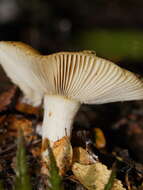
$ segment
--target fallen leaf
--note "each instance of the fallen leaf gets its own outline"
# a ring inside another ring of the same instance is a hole
[[[73,164],[74,162],[78,162],[78,163],[87,165],[95,163],[95,161],[92,157],[86,150],[81,147],[77,147],[73,149]]]
[[[11,104],[13,99],[16,94],[17,87],[16,86],[12,86],[9,90],[0,94],[0,112],[6,110],[9,105]]]
[[[55,142],[54,143],[51,147],[56,160],[57,166],[58,166],[60,175],[64,175],[66,172],[67,171],[68,171],[72,164],[73,151],[72,148],[69,138],[66,136],[61,139]],[[49,164],[49,155],[47,147],[48,147],[47,144],[47,140],[46,138],[42,145],[42,151],[41,149],[43,160],[46,164],[47,162],[47,168]],[[41,169],[44,171],[45,170],[47,173],[46,169]],[[45,168],[45,165],[44,166]]]
[[[96,164],[88,165],[83,165],[78,163],[74,163],[72,169],[72,170],[74,174],[77,179],[78,180],[79,180],[81,184],[89,190],[104,190],[105,185],[107,184],[111,173],[111,170],[108,170],[106,166],[99,162],[94,163]],[[120,180],[115,179],[114,183],[111,189],[112,190],[126,190],[123,186]]]
[[[39,147],[35,147],[31,149],[31,152],[34,157],[39,157],[41,154],[41,148]]]
[[[0,125],[4,125],[2,124],[4,123],[7,116],[6,115],[2,115],[1,117],[0,115]]]
[[[104,134],[100,128],[96,128],[94,129],[95,137],[95,145],[97,149],[100,149],[105,147],[106,145],[106,140]]]
[[[39,107],[34,107],[31,105],[24,103],[18,102],[16,106],[16,110],[24,113],[31,114],[38,116],[40,112],[41,111]]]
[[[35,140],[35,138],[34,134],[33,136],[34,130],[32,127],[32,121],[29,120],[24,118],[25,117],[20,117],[20,118],[15,115],[11,115],[7,118],[8,128],[8,135],[13,136],[17,136],[18,134],[18,130],[21,128],[23,131],[24,137],[25,137],[27,141],[32,141],[34,138]]]
[[[72,162],[73,152],[72,147],[70,141],[68,137],[63,137],[63,138],[55,142],[52,148],[53,150],[54,155],[56,159],[57,165],[59,168],[61,175],[64,175],[66,171],[68,171],[71,166]]]

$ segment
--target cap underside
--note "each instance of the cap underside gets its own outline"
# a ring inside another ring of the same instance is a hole
[[[87,104],[98,103],[96,104],[111,102],[128,100],[143,99],[143,82],[137,78],[134,74],[128,71],[123,69],[111,62],[96,56],[95,52],[84,50],[86,51],[80,52],[63,52],[57,53],[47,56],[42,56],[35,50],[29,46],[23,43],[17,42],[0,42],[0,50],[2,50],[1,54],[2,62],[4,62],[3,66],[11,79],[20,86],[23,84],[35,90],[35,92],[40,91],[40,93],[59,95],[64,96],[83,103],[89,103]]]
[[[141,99],[143,98],[143,85],[142,81],[137,78],[134,74],[126,70],[121,68],[113,63],[104,59],[97,57],[94,53],[78,52],[79,53],[71,52],[65,52],[53,54],[49,56],[44,56],[42,61],[37,64],[33,64],[35,74],[40,79],[41,83],[42,90],[47,94],[61,95],[81,102],[82,103],[98,103],[96,104],[111,102],[128,100]]]

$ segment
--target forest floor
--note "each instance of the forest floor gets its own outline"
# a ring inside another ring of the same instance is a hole
[[[121,180],[125,188],[129,190],[143,190],[143,101],[131,101],[133,102],[116,103],[94,106],[82,105],[75,119],[74,126],[71,139],[72,147],[82,147],[87,150],[94,157],[98,157],[99,161],[111,169],[114,163],[116,163],[117,178]],[[37,129],[40,129],[43,117],[43,112],[41,107],[35,108],[27,104],[21,103],[22,94],[18,88],[12,85],[1,74],[0,91],[0,180],[4,181],[5,190],[9,190],[13,187],[15,172],[15,161],[17,146],[16,142],[19,128],[23,129],[26,143],[26,149],[28,157],[28,165],[32,183],[35,190],[41,190],[44,186],[44,178],[40,172],[40,158],[41,136],[37,133]],[[70,169],[63,178],[65,189],[72,190],[76,189],[81,190],[85,189],[77,180],[73,180],[73,174]]]

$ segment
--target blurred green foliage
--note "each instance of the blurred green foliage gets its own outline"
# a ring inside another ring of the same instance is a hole
[[[53,153],[51,148],[49,144],[49,143],[48,141],[47,147],[48,149],[50,162],[49,166],[49,170],[50,176],[49,174],[49,179],[50,187],[46,190],[63,190],[62,182],[62,178],[59,174],[59,170],[56,164],[56,161]]]
[[[115,179],[116,177],[116,173],[114,169],[112,171],[108,182],[105,186],[104,190],[111,190]]]
[[[100,56],[112,59],[113,60],[117,61],[125,59],[136,61],[140,61],[143,57],[143,33],[139,30],[112,30],[103,29],[101,30],[95,30],[83,32],[77,35],[76,34],[75,41],[76,45],[80,48],[84,49],[95,50],[96,54]]]
[[[16,174],[15,185],[14,190],[32,190],[32,187],[30,182],[30,178],[28,172],[27,160],[26,156],[26,152],[24,144],[24,139],[22,131],[19,132],[17,147],[16,162]]]
[[[32,190],[32,186],[30,182],[30,177],[28,171],[28,166],[27,162],[26,153],[24,142],[24,139],[22,131],[19,132],[19,133],[17,145],[16,163],[16,172],[15,185],[13,190]],[[62,183],[62,179],[60,175],[59,176],[59,171],[57,165],[56,166],[56,161],[53,154],[52,150],[49,145],[48,143],[47,146],[47,147],[49,151],[50,166],[49,167],[49,175],[48,180],[50,184],[47,190],[63,190]],[[3,190],[1,185],[0,187],[1,188],[0,190]]]
[[[16,173],[15,186],[13,190],[32,190],[32,186],[30,182],[30,177],[28,171],[28,166],[27,162],[26,153],[24,142],[23,132],[21,130],[19,133],[17,145],[16,163]],[[53,154],[52,150],[49,145],[48,143],[47,145],[48,150],[49,148],[49,154],[50,162],[49,175],[48,180],[50,184],[47,190],[63,190],[62,183],[62,179],[60,175],[59,176],[59,171],[57,165],[56,166],[56,161]],[[0,187],[1,188],[0,190],[3,190],[1,185]]]

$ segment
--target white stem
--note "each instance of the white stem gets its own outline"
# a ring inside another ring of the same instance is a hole
[[[64,97],[60,96],[58,96],[46,95],[44,98],[44,119],[42,129],[42,136],[43,140],[47,138],[51,141],[49,142],[54,142],[60,139],[65,136],[70,136],[72,128],[74,117],[79,109],[80,103],[76,102],[77,101],[70,100]]]

